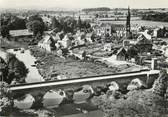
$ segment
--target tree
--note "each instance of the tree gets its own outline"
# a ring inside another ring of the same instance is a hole
[[[17,30],[22,29],[26,29],[26,20],[24,19],[19,18],[15,16],[12,16],[9,23],[8,24],[10,30]]]
[[[51,28],[53,29],[57,28],[60,29],[61,27],[59,21],[54,17],[53,16],[52,21]]]
[[[1,27],[1,34],[3,38],[7,37],[8,39],[9,35],[9,30],[8,26],[4,25]]]
[[[34,16],[30,16],[28,20],[28,23],[26,25],[29,30],[33,32],[33,33],[35,37],[38,33],[42,35],[45,29],[45,25],[42,18],[38,15],[32,15]]]
[[[27,23],[27,27],[30,31],[34,32],[33,33],[35,37],[38,33],[42,35],[44,31],[45,28],[44,23],[37,20],[33,20],[35,21],[31,21]]]
[[[21,79],[25,78],[28,72],[28,70],[23,62],[18,60],[15,55],[11,54],[8,54],[7,56],[7,60],[8,72],[8,76],[6,80],[6,81],[9,85],[12,81],[12,80],[16,78],[17,80],[21,80]]]
[[[43,19],[38,15],[33,15],[29,17],[28,22],[34,21],[35,20],[39,20],[37,21],[43,22]]]
[[[82,24],[82,28],[87,29],[91,28],[91,26],[89,22],[88,21],[84,21]]]
[[[0,56],[0,79],[1,81],[6,80],[8,73],[8,68],[6,63]]]
[[[131,58],[135,58],[138,54],[139,51],[138,50],[135,46],[132,46],[128,48],[127,53],[128,57]]]
[[[156,82],[155,80],[152,90],[153,88],[153,93],[158,95],[164,97],[164,96],[166,93],[168,78],[167,71],[166,70],[162,70],[159,75],[158,79],[156,79]]]

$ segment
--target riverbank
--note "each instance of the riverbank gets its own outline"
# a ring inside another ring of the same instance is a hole
[[[110,91],[103,95],[95,97],[92,100],[92,102],[100,108],[104,113],[105,114],[104,117],[167,117],[168,115],[168,105],[167,107],[168,101],[167,94],[168,89],[167,84],[168,80],[168,76],[167,73],[162,71],[160,74],[160,76],[156,79],[152,88],[150,89],[144,89],[132,90],[130,91],[126,94],[122,94],[117,91]]]
[[[16,41],[12,38],[9,40],[5,38],[0,38],[0,46],[1,44],[0,48],[4,49],[4,50],[18,48],[23,48],[27,49],[28,47],[28,43],[23,41],[24,40],[20,41]],[[28,38],[27,40],[29,40]]]

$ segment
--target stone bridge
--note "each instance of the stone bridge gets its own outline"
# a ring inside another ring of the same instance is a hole
[[[23,92],[24,93],[29,93],[41,91],[47,91],[51,89],[55,89],[68,90],[76,89],[83,86],[84,85],[89,85],[93,88],[95,88],[98,86],[105,86],[109,83],[113,81],[115,81],[119,84],[120,88],[127,86],[133,79],[138,78],[150,88],[152,85],[154,81],[158,76],[159,75],[159,71],[157,70],[152,70],[150,71],[139,71],[135,72],[121,73],[105,75],[96,76],[79,78],[63,80],[47,81],[44,82],[30,83],[15,85],[11,85],[9,89],[11,91],[15,93],[19,92],[19,93]]]
[[[79,78],[63,80],[48,81],[44,82],[30,83],[24,84],[12,85],[9,87],[9,91],[14,99],[14,103],[15,107],[22,109],[22,105],[27,108],[31,108],[39,106],[50,107],[56,106],[57,107],[61,104],[74,103],[78,104],[89,99],[94,95],[91,94],[95,94],[95,89],[98,87],[106,87],[110,82],[114,81],[118,84],[120,89],[125,88],[126,90],[126,88],[131,81],[132,80],[136,78],[140,79],[149,88],[151,87],[154,81],[158,76],[159,75],[159,71],[155,70],[150,70],[152,71],[141,71],[125,73],[113,74],[96,76]],[[90,88],[84,89],[80,89],[85,87],[84,86],[88,86],[92,88],[88,89]],[[19,99],[21,97],[22,101]]]

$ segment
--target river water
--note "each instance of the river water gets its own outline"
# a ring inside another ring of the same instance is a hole
[[[21,51],[14,51],[14,49],[9,49],[8,52],[15,54],[18,59],[23,62],[24,62],[25,66],[29,69],[29,73],[27,75],[26,80],[25,78],[26,82],[26,83],[39,82],[44,81],[44,80],[40,74],[39,73],[37,68],[32,66],[36,60],[36,58],[30,54],[30,50],[24,50],[24,53],[21,53]]]

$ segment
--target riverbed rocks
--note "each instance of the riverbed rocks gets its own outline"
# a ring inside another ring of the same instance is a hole
[[[66,96],[65,92],[61,90],[56,91],[52,90],[48,91],[43,97],[43,102],[42,102],[44,107],[49,108],[54,108],[59,107],[59,106],[63,101],[63,100]]]
[[[118,94],[111,91],[110,90],[106,92],[107,93],[99,96],[95,96],[92,100],[92,102],[98,106],[104,113],[104,117],[158,117],[162,116],[163,117],[167,117],[168,113],[168,109],[167,104],[168,104],[168,100],[164,100],[167,98],[167,94],[166,93],[168,92],[167,85],[167,73],[164,71],[163,70],[160,74],[160,75],[151,89],[138,89],[131,90],[126,94],[120,94],[120,96],[118,96]],[[117,96],[118,98],[115,97]]]
[[[133,79],[127,87],[127,90],[131,91],[132,90],[137,90],[147,87],[145,84],[146,83],[142,83],[144,82],[137,78],[135,79]]]
[[[34,97],[30,94],[27,94],[17,99],[14,99],[14,107],[18,108],[19,109],[30,109],[35,101]]]
[[[74,103],[78,104],[83,103],[85,103],[87,100],[94,92],[91,86],[89,85],[83,85],[85,86],[81,86],[83,87],[79,90],[75,92],[74,91],[73,97]]]

